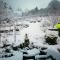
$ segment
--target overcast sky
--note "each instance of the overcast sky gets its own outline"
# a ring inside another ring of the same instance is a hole
[[[21,10],[26,10],[26,9],[30,10],[36,7],[37,6],[40,10],[40,8],[44,8],[48,6],[48,5],[51,0],[6,0],[7,3],[11,6],[13,6],[11,7],[15,10],[19,8],[23,9]]]

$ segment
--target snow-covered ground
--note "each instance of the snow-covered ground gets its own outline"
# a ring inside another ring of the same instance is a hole
[[[57,46],[49,46],[49,48],[45,51],[47,51],[47,55],[44,56],[47,56],[52,55],[54,59],[55,57],[56,60],[60,60],[60,54],[56,49]],[[6,58],[4,57],[5,58],[0,58],[0,60],[23,60],[23,54],[20,50],[18,51],[13,51],[14,55],[14,56]],[[31,54],[30,55],[37,53],[39,51],[36,49],[31,50],[27,51]],[[36,55],[35,59],[36,57],[36,59],[40,57],[42,57],[42,55]],[[47,60],[49,60],[48,58]],[[60,46],[59,45],[59,47],[60,47]],[[51,60],[51,59],[50,58],[50,60]]]
[[[24,22],[29,24],[29,27],[27,28],[22,28],[21,30],[19,26],[19,30],[21,31],[17,32],[15,33],[17,33],[16,36],[16,40],[15,44],[18,45],[19,45],[19,44],[24,42],[25,35],[27,32],[30,43],[33,42],[36,46],[43,47],[48,47],[47,51],[48,55],[52,55],[56,60],[60,60],[60,56],[59,58],[60,54],[57,49],[58,48],[60,48],[60,44],[56,45],[51,45],[43,44],[45,40],[44,38],[45,34],[51,33],[52,35],[52,33],[56,35],[59,36],[57,34],[59,33],[57,32],[52,32],[48,31],[48,28],[51,28],[51,26],[46,26],[50,24],[50,22],[45,23],[44,19],[43,21],[34,23],[26,22]],[[14,55],[14,56],[6,58],[0,58],[0,60],[22,60],[23,56],[22,52],[20,51],[13,51]],[[3,34],[2,33],[2,37],[4,35],[5,35],[9,42],[10,43],[14,42],[14,37],[12,32],[11,31],[12,35],[8,35],[9,33],[7,35]],[[6,40],[5,39],[5,36],[4,39],[1,37],[1,40]],[[45,24],[45,25],[42,24],[46,23]],[[60,39],[59,37],[58,39]],[[35,52],[37,52],[36,50]],[[33,52],[34,52],[34,51],[33,50]]]

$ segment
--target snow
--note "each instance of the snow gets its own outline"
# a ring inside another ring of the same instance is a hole
[[[52,55],[54,59],[55,57],[56,60],[60,60],[60,53],[55,49],[56,45],[55,47],[50,46],[46,51],[47,51],[47,55],[38,55],[39,51],[39,50],[35,48],[31,50],[26,51],[28,52],[28,56],[33,55],[37,56],[35,57],[36,59],[42,57],[46,57],[50,55]],[[16,59],[21,60],[23,59],[23,55],[21,51],[13,51],[14,55],[14,56],[6,58],[0,58],[0,60],[18,60]],[[24,51],[25,51],[25,50],[24,49]]]
[[[28,28],[24,28],[21,32],[20,34],[24,36],[26,33],[27,33],[30,40],[30,41],[34,42],[35,40],[40,38],[40,37],[44,36],[44,34],[40,27],[40,25],[41,24],[37,23],[32,24],[34,23],[30,23]]]
[[[15,11],[14,12],[8,8],[10,7],[8,6],[7,5],[5,9],[4,4],[6,3],[1,0],[0,3],[0,19],[1,21],[6,19],[7,18],[12,21],[9,23],[14,24],[15,23],[19,25],[21,24],[22,26],[17,27],[19,28],[19,32],[16,32],[16,42],[14,42],[14,35],[13,34],[15,33],[11,32],[7,33],[2,33],[0,37],[0,56],[0,60],[23,60],[23,53],[19,48],[19,51],[15,51],[11,52],[15,55],[14,56],[6,58],[5,57],[1,58],[1,55],[4,55],[5,54],[4,49],[5,51],[5,48],[1,48],[3,46],[3,42],[7,44],[10,44],[15,43],[15,47],[16,46],[24,42],[25,35],[27,32],[30,43],[32,43],[33,42],[35,46],[36,46],[40,49],[33,48],[35,49],[29,50],[27,50],[28,54],[28,56],[32,55],[36,55],[35,59],[36,58],[45,57],[51,55],[57,60],[60,60],[60,52],[56,49],[60,49],[60,37],[58,37],[58,32],[54,31],[50,31],[47,29],[52,28],[52,26],[54,23],[53,24],[54,20],[56,20],[56,19],[52,20],[52,18],[56,18],[54,16],[50,16],[50,18],[48,17],[28,17],[30,16],[26,17],[20,17],[21,13],[20,15],[21,12]],[[57,45],[52,45],[44,44],[45,39],[45,35],[51,35],[51,34],[59,38],[57,39],[58,43]],[[13,25],[12,27],[5,27],[5,25],[10,25],[8,24],[4,21],[4,23],[2,21],[2,24],[4,24],[4,27],[2,26],[1,28],[1,25],[0,24],[1,29],[0,27],[0,30],[8,30],[13,29]],[[43,47],[47,47],[47,49],[45,50],[47,53],[47,55],[39,55],[37,54],[41,51],[39,50]],[[29,25],[29,27],[25,28],[25,24]],[[6,38],[8,41],[9,42],[5,42]],[[48,60],[50,59],[45,59]],[[39,21],[41,22],[38,22]]]
[[[47,22],[46,24],[45,21],[43,20],[41,22],[36,22],[36,23],[30,23],[30,21],[25,21],[22,24],[29,24],[29,27],[27,28],[22,27],[22,29],[19,27],[20,31],[19,32],[16,32],[16,42],[15,43],[17,47],[17,45],[21,44],[22,43],[24,42],[25,35],[27,33],[28,34],[28,37],[31,44],[33,42],[35,46],[38,46],[38,47],[47,47],[48,49],[46,51],[47,51],[47,55],[43,55],[43,56],[52,55],[53,57],[56,58],[56,60],[60,60],[60,57],[59,58],[60,54],[57,49],[60,48],[60,46],[59,45],[60,43],[58,45],[48,45],[48,44],[44,44],[45,39],[44,38],[45,38],[45,33],[46,35],[53,34],[53,35],[58,36],[58,32],[53,32],[53,31],[52,32],[47,29],[52,27],[51,26],[48,26],[48,23],[50,24],[50,21]],[[6,58],[5,57],[4,58],[0,58],[0,60],[22,60],[23,57],[23,53],[20,50],[19,51],[13,51],[14,56]],[[11,45],[14,42],[14,37],[12,32],[8,33],[7,35],[6,33],[2,34],[1,40],[3,40],[3,41],[6,39],[3,36],[5,36],[8,40]],[[29,55],[35,55],[39,53],[39,49],[36,49],[36,48],[32,50],[29,50],[27,51]],[[38,54],[37,58],[42,56],[41,55],[40,56]],[[58,40],[60,40],[60,38],[58,37]],[[19,25],[21,22],[18,22]],[[45,23],[45,26],[42,25]],[[0,46],[2,45],[2,42]],[[18,18],[16,17],[17,20]],[[11,34],[10,36],[9,34]],[[0,50],[1,53],[1,50]],[[44,31],[46,31],[44,32]],[[32,19],[33,20],[33,19]],[[47,24],[47,25],[46,25]],[[5,28],[4,28],[5,29]],[[12,28],[13,29],[13,28]]]

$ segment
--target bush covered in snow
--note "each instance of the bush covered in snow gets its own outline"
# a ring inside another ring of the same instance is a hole
[[[57,44],[58,33],[59,32],[55,31],[46,30],[45,38],[45,42],[49,44],[49,45],[53,45]]]
[[[56,39],[58,37],[54,37],[52,38],[48,37],[47,36],[46,41],[49,45],[53,45],[57,44]]]
[[[47,43],[50,45],[54,45],[57,44],[57,37],[53,35],[49,35],[51,36],[46,36],[45,41]]]

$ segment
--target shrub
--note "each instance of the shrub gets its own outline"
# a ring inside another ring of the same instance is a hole
[[[10,49],[6,49],[5,52],[10,53],[11,53]]]
[[[56,37],[52,35],[53,36],[48,36],[45,38],[45,42],[49,44],[49,45],[53,45],[57,44],[57,37]]]
[[[12,47],[13,50],[15,51],[19,50],[18,49],[17,45],[16,47]]]
[[[19,48],[23,49],[23,44],[20,44]]]

